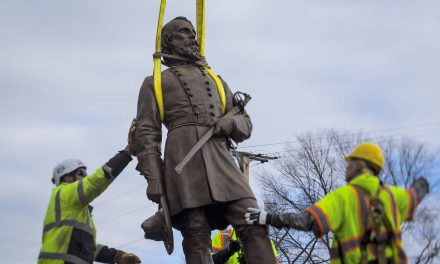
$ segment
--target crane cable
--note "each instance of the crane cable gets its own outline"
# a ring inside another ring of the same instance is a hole
[[[161,56],[153,56],[154,67],[153,76],[154,89],[157,105],[159,109],[160,118],[163,123],[164,120],[164,112],[163,95],[161,77]],[[201,55],[204,56],[205,52],[205,12],[206,0],[196,0],[196,16],[197,40],[199,44],[200,50]],[[226,110],[226,94],[224,89],[223,84],[219,77],[213,72],[209,66],[203,66],[204,69],[214,81],[217,87],[217,88],[221,103],[221,108],[223,114]],[[161,54],[161,38],[163,23],[164,16],[166,7],[166,0],[161,0],[156,35],[156,39],[155,48],[156,54]]]

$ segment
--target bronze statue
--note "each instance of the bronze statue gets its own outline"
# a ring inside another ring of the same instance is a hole
[[[248,263],[276,263],[268,236],[267,228],[263,226],[248,226],[243,218],[247,208],[257,206],[256,200],[245,177],[241,173],[230,152],[230,139],[240,142],[251,137],[252,125],[249,115],[245,111],[228,118],[223,118],[221,101],[216,84],[203,67],[207,65],[204,57],[200,55],[195,31],[191,22],[184,17],[177,17],[165,25],[162,32],[162,50],[163,64],[170,67],[162,72],[162,84],[164,112],[164,120],[162,121],[156,101],[152,76],[146,78],[140,90],[137,112],[136,149],[138,161],[137,170],[148,180],[147,197],[157,203],[164,192],[167,200],[174,228],[178,229],[183,234],[183,248],[187,263],[213,263],[210,253],[211,241],[211,229],[225,229],[230,223],[236,230],[238,236],[242,242]],[[176,166],[211,126],[215,126],[215,134],[188,163],[179,175],[175,170]],[[233,108],[233,95],[226,83],[222,80],[226,96],[226,112]],[[163,161],[161,157],[162,123],[168,130]],[[162,179],[165,191],[160,184]]]

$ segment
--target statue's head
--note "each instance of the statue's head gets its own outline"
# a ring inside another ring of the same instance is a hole
[[[196,39],[196,32],[193,25],[187,18],[183,17],[177,17],[165,25],[162,30],[161,41],[162,52],[164,53],[182,56],[193,61],[198,61],[202,58],[197,40]],[[170,59],[164,58],[164,62],[170,62]]]

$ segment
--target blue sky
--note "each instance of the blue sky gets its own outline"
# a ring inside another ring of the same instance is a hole
[[[254,123],[254,135],[243,146],[289,141],[298,133],[323,129],[378,131],[394,128],[402,128],[383,133],[397,137],[408,136],[427,143],[434,148],[440,147],[439,126],[440,76],[438,66],[440,60],[439,1],[291,1],[229,0],[215,1],[207,0],[206,56],[214,71],[222,76],[233,90],[243,90],[254,96],[248,108]],[[0,3],[0,85],[2,93],[0,100],[0,173],[3,179],[0,189],[0,262],[13,264],[34,263],[40,247],[42,222],[52,187],[50,180],[52,169],[61,159],[79,157],[93,170],[125,146],[126,131],[135,112],[139,88],[144,78],[152,73],[152,58],[159,1],[116,1],[112,0],[42,1],[5,0]],[[156,205],[146,200],[144,188],[145,181],[135,170],[133,161],[105,194],[96,200],[94,213],[100,242],[140,254],[145,263],[184,263],[177,232],[176,253],[169,258],[161,244],[142,240],[141,222],[154,212]],[[194,21],[196,1],[169,1],[165,21],[183,14]],[[282,144],[249,149],[268,153],[281,150]]]

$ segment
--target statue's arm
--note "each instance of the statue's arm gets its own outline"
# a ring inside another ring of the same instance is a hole
[[[153,85],[153,80],[151,77],[147,77],[144,81],[140,90],[137,108],[137,125],[135,133],[135,151],[137,155],[138,163],[136,169],[147,179],[148,183],[153,180],[160,180],[162,176],[162,169],[161,146],[162,135],[161,128],[162,122],[161,122],[159,110],[157,106]]]
[[[234,141],[238,143],[250,138],[252,132],[252,128],[253,128],[250,116],[249,116],[245,110],[243,113],[240,113],[233,116],[234,123],[234,127],[230,136]],[[233,100],[233,94],[230,89],[226,82],[223,79],[222,81],[225,91],[227,101],[226,108],[226,112],[230,111],[234,107]]]

